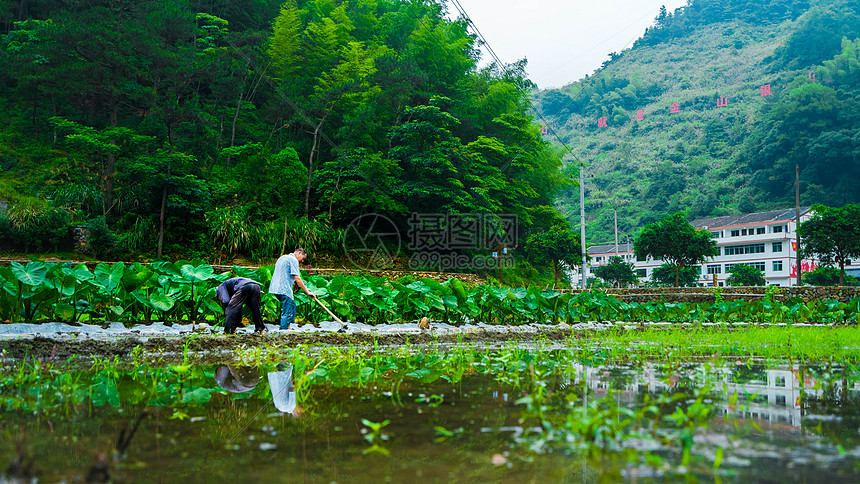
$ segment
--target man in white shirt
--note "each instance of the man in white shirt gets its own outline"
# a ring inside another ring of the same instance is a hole
[[[276,295],[281,304],[280,321],[280,330],[287,330],[295,320],[296,306],[293,295],[293,284],[298,285],[309,297],[316,298],[316,295],[309,291],[300,276],[299,264],[308,256],[305,248],[297,248],[293,253],[282,255],[276,262],[273,273],[269,292]]]

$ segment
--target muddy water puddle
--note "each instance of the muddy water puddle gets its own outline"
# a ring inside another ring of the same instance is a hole
[[[311,482],[316,483],[453,482],[860,482],[860,375],[852,364],[802,365],[788,362],[710,361],[701,362],[591,361],[560,351],[511,350],[459,351],[455,348],[443,354],[333,355],[302,357],[293,353],[281,361],[155,364],[109,360],[65,367],[36,362],[12,364],[3,367],[0,463],[6,471],[0,482]]]

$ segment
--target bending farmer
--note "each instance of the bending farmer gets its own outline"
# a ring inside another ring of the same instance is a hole
[[[300,276],[299,263],[307,257],[307,251],[302,248],[297,248],[293,253],[282,255],[276,262],[273,273],[269,292],[275,295],[281,303],[280,324],[280,330],[287,330],[295,320],[296,308],[293,293],[293,284],[298,285],[309,297],[316,298],[316,295],[309,291]]]
[[[247,304],[250,308],[255,326],[255,332],[262,334],[266,332],[261,315],[261,284],[248,278],[235,277],[225,280],[216,290],[218,300],[224,305],[225,317],[225,333],[233,335],[240,324],[243,304]]]

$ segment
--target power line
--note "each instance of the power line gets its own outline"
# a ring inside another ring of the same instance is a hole
[[[507,73],[507,65],[501,61],[486,39],[469,16],[458,0],[450,0],[459,13],[463,18],[467,25],[471,27],[473,31],[483,44],[494,61],[505,74]],[[534,110],[535,114],[539,117],[543,124],[551,135],[563,146],[564,146],[574,159],[582,166],[585,166],[576,156],[571,147],[561,139],[555,130],[551,128],[549,124],[540,112]]]

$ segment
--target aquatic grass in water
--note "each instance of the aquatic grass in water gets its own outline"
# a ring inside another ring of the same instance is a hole
[[[850,336],[819,329],[815,337],[799,328],[755,328],[709,335],[707,331],[661,331],[627,334],[596,335],[570,349],[544,350],[509,344],[498,350],[470,345],[380,348],[339,347],[243,349],[241,361],[263,376],[281,362],[292,364],[299,417],[276,412],[265,376],[249,391],[233,394],[215,382],[216,367],[195,364],[187,351],[179,362],[153,364],[138,350],[129,361],[96,358],[90,365],[63,365],[33,361],[6,365],[0,371],[3,411],[0,422],[10,439],[0,446],[0,456],[10,461],[23,451],[12,440],[29,441],[32,449],[67,448],[51,458],[53,470],[40,466],[46,481],[74,480],[74,466],[95,459],[95,449],[105,449],[103,430],[141,427],[129,448],[110,461],[111,472],[130,480],[141,480],[169,469],[188,483],[223,478],[231,462],[245,460],[261,463],[252,472],[257,479],[271,479],[308,471],[312,482],[377,482],[381,478],[409,481],[420,473],[434,481],[451,481],[450,472],[493,480],[495,464],[529,472],[537,478],[551,481],[584,465],[595,482],[616,482],[633,473],[706,479],[747,476],[768,463],[755,455],[760,445],[784,455],[798,473],[806,469],[826,477],[858,475],[850,466],[860,453],[855,424],[860,416],[856,354],[826,354]],[[769,442],[768,433],[776,429],[788,436],[791,447]],[[778,351],[803,357],[776,361],[764,362]],[[65,422],[81,422],[81,432],[73,433]],[[47,462],[46,449],[31,454]],[[834,418],[810,420],[809,413]],[[649,341],[648,346],[635,344],[641,337]],[[74,435],[80,445],[62,439]]]
[[[584,337],[574,336],[568,339],[567,346],[586,349],[598,347],[618,353],[654,356],[669,355],[676,357],[706,356],[716,354],[765,358],[787,358],[811,361],[830,359],[855,361],[860,355],[860,331],[850,327],[830,327],[826,328],[787,326],[747,326],[732,328],[688,328],[648,329],[641,331],[611,331],[591,333]]]

